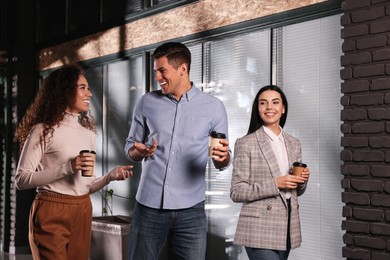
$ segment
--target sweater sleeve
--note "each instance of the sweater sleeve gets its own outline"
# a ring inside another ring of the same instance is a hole
[[[110,171],[110,172],[100,177],[95,179],[92,183],[90,190],[90,193],[93,193],[99,190],[110,183],[111,181],[115,181],[117,178],[119,166],[118,166],[114,168]]]
[[[41,161],[47,147],[47,142],[40,141],[40,137],[43,129],[42,125],[36,125],[31,131],[23,147],[16,172],[15,183],[17,188],[21,190],[36,188],[50,183],[65,176],[74,174],[72,170],[69,162],[55,165],[51,168],[43,169]]]
[[[111,181],[111,177],[109,173],[95,179],[92,183],[91,187],[90,188],[90,192],[91,194],[96,192],[103,188],[104,186],[109,184]]]

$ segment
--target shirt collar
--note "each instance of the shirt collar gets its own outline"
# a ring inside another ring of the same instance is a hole
[[[284,141],[282,133],[283,131],[283,129],[279,126],[281,131],[280,131],[279,135],[277,135],[272,131],[268,128],[264,126],[263,127],[265,132],[270,139],[271,141],[275,141],[279,139],[279,140],[283,142]]]
[[[191,83],[191,87],[187,92],[183,94],[180,100],[180,101],[182,100],[186,100],[188,103],[196,94],[197,96],[197,89],[194,83],[192,81]],[[172,97],[173,96],[169,94],[168,97],[173,100],[177,100],[176,99]]]

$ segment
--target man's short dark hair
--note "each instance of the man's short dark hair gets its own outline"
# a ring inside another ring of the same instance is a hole
[[[156,48],[153,54],[153,58],[156,59],[166,56],[168,60],[169,64],[170,64],[176,68],[178,68],[182,63],[187,64],[188,69],[188,73],[190,70],[191,58],[191,54],[189,50],[184,44],[177,42],[168,42],[163,44]]]

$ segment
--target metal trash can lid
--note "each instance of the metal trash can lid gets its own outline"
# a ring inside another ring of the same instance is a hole
[[[130,217],[122,216],[108,216],[106,217],[94,217],[92,220],[92,231],[106,233],[120,236],[123,235],[128,235],[130,231],[131,222],[131,218]]]

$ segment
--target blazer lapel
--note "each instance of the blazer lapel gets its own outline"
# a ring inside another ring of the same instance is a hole
[[[283,137],[284,139],[287,152],[288,159],[289,161],[289,165],[292,165],[294,162],[294,158],[293,153],[294,149],[293,144],[289,136],[285,134],[283,134]]]
[[[275,178],[279,176],[281,176],[281,174],[277,160],[275,155],[270,141],[269,138],[265,132],[264,131],[262,126],[261,128],[256,131],[256,138],[257,138],[260,150],[267,162],[269,166],[271,173],[271,175]]]
[[[269,166],[271,173],[271,175],[275,178],[282,176],[281,173],[279,166],[270,141],[269,138],[265,132],[264,131],[262,126],[260,129],[256,131],[256,134],[260,148],[261,152],[262,152]],[[292,144],[288,137],[286,139],[286,135],[284,135],[284,139],[287,151],[288,159],[290,164],[291,164],[292,156],[291,151],[294,151],[290,148],[292,148]],[[280,190],[280,194],[279,194],[284,204],[286,208],[287,206],[286,196],[284,190]]]

